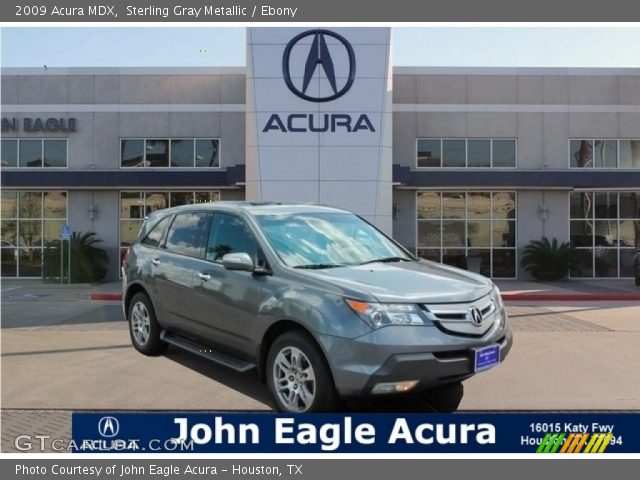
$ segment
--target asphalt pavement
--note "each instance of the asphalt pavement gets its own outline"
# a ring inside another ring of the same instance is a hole
[[[92,301],[89,296],[96,286],[53,287],[37,283],[3,282],[1,357],[3,438],[22,425],[34,425],[33,416],[44,425],[73,410],[169,410],[264,411],[272,408],[265,388],[252,372],[241,374],[174,348],[161,357],[144,357],[131,347],[127,327],[118,302]],[[514,334],[514,347],[504,363],[465,382],[465,394],[460,407],[461,411],[520,410],[605,410],[640,411],[640,383],[637,378],[640,358],[640,303],[628,302],[510,302],[507,307]],[[349,407],[358,411],[434,411],[431,406],[412,397],[397,397],[382,402],[357,404]]]

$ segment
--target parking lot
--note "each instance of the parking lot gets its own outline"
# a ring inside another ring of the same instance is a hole
[[[90,287],[64,287],[4,282],[2,290],[2,381],[3,437],[17,424],[33,425],[34,420],[24,420],[28,416],[50,422],[72,410],[271,410],[266,390],[252,372],[241,374],[171,347],[163,357],[149,358],[138,354],[130,345],[127,327],[118,302],[90,301]],[[640,383],[637,378],[640,361],[640,308],[637,302],[565,302],[543,303],[509,302],[508,309],[515,339],[511,354],[504,363],[465,382],[465,396],[459,409],[466,411],[475,410],[640,410]],[[380,403],[357,405],[358,410],[430,411],[428,406],[411,399],[397,398]],[[52,415],[37,413],[56,410]]]

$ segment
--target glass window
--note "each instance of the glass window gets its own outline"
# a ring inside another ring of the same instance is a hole
[[[120,217],[126,219],[142,219],[144,216],[144,194],[141,192],[121,192],[120,213]]]
[[[581,168],[593,166],[593,142],[590,140],[570,140],[570,166]]]
[[[121,140],[121,167],[144,167],[144,140],[138,139]]]
[[[486,220],[471,220],[467,222],[468,236],[469,237],[467,246],[472,247],[491,247],[491,222]]]
[[[43,249],[47,248],[48,243],[59,240],[60,228],[66,221],[67,216],[66,197],[66,192],[18,191],[2,190],[2,211],[0,255],[2,259],[2,276],[9,277],[23,276],[27,277],[42,277],[42,261]]]
[[[151,167],[169,167],[169,161],[168,140],[156,139],[147,139],[145,146],[145,165]]]
[[[306,212],[286,215],[260,215],[256,217],[266,237],[281,259],[288,265],[294,267],[325,265],[355,265],[390,257],[401,257],[409,259],[405,252],[377,229],[353,214],[343,213]],[[226,245],[227,242],[215,241],[213,245]],[[236,247],[249,249],[250,245]]]
[[[594,166],[597,168],[616,168],[617,164],[617,140],[595,140],[594,144],[595,162]]]
[[[417,208],[418,218],[423,219],[438,219],[442,217],[441,202],[441,194],[438,192],[419,192],[417,198]]]
[[[10,218],[17,218],[17,192],[3,189],[1,193],[2,204],[1,207],[1,215],[3,219]]]
[[[194,143],[193,139],[175,139],[171,141],[171,167],[194,167]]]
[[[42,248],[22,248],[18,250],[19,259],[18,270],[18,275],[21,277],[38,277],[42,275]]]
[[[417,167],[441,167],[441,140],[420,139],[418,142],[418,156]]]
[[[43,223],[43,232],[45,245],[49,242],[51,242],[59,240],[62,227],[67,222],[64,220],[45,220]]]
[[[169,196],[168,192],[147,192],[145,200],[145,216],[148,216],[155,211],[167,208],[169,204],[168,197]]]
[[[9,246],[16,245],[17,235],[17,220],[9,220],[3,219],[1,222],[1,238],[3,246]]]
[[[438,221],[418,221],[418,247],[441,247],[441,223],[439,219]]]
[[[207,192],[197,191],[195,193],[195,203],[204,203],[215,202],[220,200],[220,191]]]
[[[570,196],[570,242],[577,250],[578,259],[576,269],[571,275],[575,277],[605,278],[634,276],[630,262],[630,252],[640,247],[640,210],[638,202],[640,192],[599,192],[572,192]]]
[[[195,167],[219,167],[218,151],[219,147],[217,139],[197,139],[195,142],[196,146],[195,161]]]
[[[491,219],[491,195],[487,192],[467,192],[467,218],[474,219]]]
[[[468,167],[491,167],[491,144],[490,140],[468,140],[467,144],[468,154]]]
[[[455,266],[488,276],[502,278],[514,278],[516,274],[516,192],[474,192],[417,192],[417,254],[421,257]]]
[[[244,221],[239,218],[232,215],[220,214],[215,214],[210,231],[205,256],[206,259],[212,261],[221,261],[224,255],[230,253],[247,253],[257,262],[258,245],[253,234]]]
[[[173,217],[171,214],[158,222],[141,242],[146,245],[154,247],[160,247],[162,241],[164,237],[166,231],[170,224]]]
[[[465,167],[465,159],[466,153],[465,140],[443,140],[443,150],[442,161],[444,167]]]
[[[170,192],[171,203],[171,207],[179,206],[184,205],[188,205],[193,203],[193,199],[194,193],[192,192]]]
[[[8,140],[2,139],[1,144],[1,167],[16,167],[18,164],[17,158],[18,144],[18,140]]]
[[[44,140],[44,167],[67,167],[67,141],[58,139],[54,140],[46,139],[48,140]]]
[[[197,258],[201,257],[203,244],[206,232],[206,226],[209,218],[209,214],[199,212],[177,214],[166,237],[165,248],[172,252]]]
[[[20,167],[42,167],[42,140],[21,140],[19,149],[20,161],[19,163]]]
[[[456,221],[444,220],[442,224],[442,243],[443,247],[463,247],[467,246],[465,227],[465,221]]]
[[[67,202],[67,192],[45,192],[43,196],[44,198],[44,218],[62,219],[66,218]]]
[[[570,195],[570,217],[575,219],[588,218],[592,218],[593,214],[593,194],[589,192],[572,192]]]
[[[516,145],[514,140],[493,140],[492,144],[493,154],[493,167],[515,167],[516,163]]]
[[[129,246],[137,240],[143,222],[143,218],[158,210],[171,207],[194,204],[194,200],[211,201],[217,201],[220,197],[220,191],[155,191],[151,192],[143,191],[132,192],[128,191],[120,191],[120,237],[121,257]]]
[[[466,214],[466,199],[465,192],[447,192],[442,194],[442,218],[449,219],[465,218]]]
[[[619,168],[640,168],[640,140],[619,140]]]
[[[613,192],[597,192],[594,196],[594,206],[595,218],[617,218],[618,214],[617,204],[618,198],[618,194]]]
[[[18,250],[10,245],[6,245],[4,241],[2,241],[2,247],[0,250],[0,256],[1,268],[0,275],[3,277],[17,277],[17,272]]]
[[[417,139],[417,167],[451,167],[460,168],[464,167],[475,168],[501,167],[516,168],[516,139],[475,139]]]
[[[42,192],[19,192],[19,218],[37,219],[42,217]]]
[[[127,247],[134,244],[138,237],[144,220],[121,220],[120,225],[120,241],[121,247]]]
[[[121,167],[145,167],[158,168],[171,167],[182,168],[205,167],[220,167],[220,139],[196,139],[192,138],[176,139],[152,138],[150,139],[121,139]]]
[[[640,192],[622,192],[619,196],[620,214],[620,218],[626,219],[629,218],[640,218]]]

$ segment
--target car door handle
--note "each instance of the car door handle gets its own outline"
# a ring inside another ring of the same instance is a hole
[[[160,265],[160,263],[161,263],[159,259],[156,258],[152,260],[151,263],[156,266]]]
[[[204,281],[208,281],[212,278],[210,274],[206,274],[201,272],[198,272],[197,276],[202,280]]]

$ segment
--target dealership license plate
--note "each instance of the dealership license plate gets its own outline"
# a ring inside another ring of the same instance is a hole
[[[480,348],[474,350],[474,370],[477,372],[486,370],[495,366],[500,363],[500,345],[491,345],[486,347]]]

